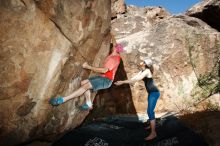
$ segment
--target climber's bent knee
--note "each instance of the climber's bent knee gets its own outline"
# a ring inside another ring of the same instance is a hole
[[[89,80],[87,79],[82,81],[81,82],[81,86],[83,86],[85,84],[89,82]]]
[[[91,89],[92,89],[92,85],[89,81],[80,87],[82,87],[82,88],[86,90]]]

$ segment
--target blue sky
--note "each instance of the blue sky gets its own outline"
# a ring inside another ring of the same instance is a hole
[[[203,0],[125,0],[126,4],[129,5],[134,5],[142,7],[145,6],[161,6],[163,7],[171,13],[174,14],[182,13],[186,11],[186,10],[190,8],[195,4],[202,1]]]

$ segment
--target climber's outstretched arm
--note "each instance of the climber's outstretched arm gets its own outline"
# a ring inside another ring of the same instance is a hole
[[[85,69],[88,69],[98,73],[106,73],[108,70],[108,68],[103,68],[90,66],[86,61],[83,65],[84,70]]]

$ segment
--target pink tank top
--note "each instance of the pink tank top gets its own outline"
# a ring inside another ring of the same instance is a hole
[[[105,77],[113,81],[117,70],[120,63],[120,56],[118,55],[109,55],[105,60],[103,66],[104,68],[108,68],[108,71],[105,73],[100,75],[100,76]]]

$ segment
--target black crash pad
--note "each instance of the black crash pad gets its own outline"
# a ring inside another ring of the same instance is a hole
[[[157,125],[156,129],[157,133],[157,137],[153,140],[149,141],[144,141],[144,137],[145,137],[149,134],[150,130],[145,128],[149,126],[149,122],[145,123],[141,122],[136,118],[136,120],[132,117],[127,116],[123,117],[118,117],[110,117],[90,123],[81,127],[77,128],[65,135],[54,143],[53,146],[208,146],[208,144],[198,135],[188,128],[183,125],[176,117],[172,116],[161,119],[157,119]]]

